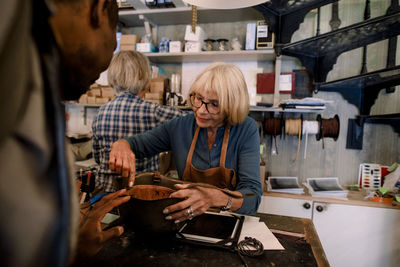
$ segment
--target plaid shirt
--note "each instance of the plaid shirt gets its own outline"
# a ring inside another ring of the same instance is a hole
[[[99,166],[97,171],[96,186],[101,186],[108,192],[117,190],[112,186],[112,179],[121,177],[109,170],[109,155],[113,143],[118,140],[124,137],[132,136],[143,133],[155,127],[164,121],[168,120],[186,114],[181,110],[166,106],[161,106],[157,104],[143,100],[136,95],[126,92],[112,100],[101,107],[93,122],[92,128],[93,132],[93,152],[95,160]],[[139,173],[149,171],[159,171],[159,155],[153,157],[142,159],[136,159],[136,172]]]

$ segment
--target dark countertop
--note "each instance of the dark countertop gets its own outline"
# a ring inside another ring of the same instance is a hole
[[[181,266],[245,266],[237,253],[226,249],[208,247],[200,245],[187,244],[175,239],[171,235],[153,234],[144,234],[125,228],[125,232],[122,237],[112,240],[92,259],[86,262],[81,262],[78,266]],[[245,261],[248,266],[329,266],[312,224],[311,220],[298,218],[263,214],[257,214],[275,234],[285,250],[274,250],[264,251],[263,255],[255,257],[243,256]]]

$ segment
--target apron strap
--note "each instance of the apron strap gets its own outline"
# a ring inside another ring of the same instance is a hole
[[[230,125],[228,124],[226,124],[225,127],[223,143],[222,145],[220,159],[220,167],[225,167],[226,156],[228,143],[229,139],[230,129]]]
[[[191,164],[192,160],[192,158],[197,141],[200,128],[201,127],[197,127],[197,128],[194,135],[189,152],[187,157],[185,171],[186,173],[186,169],[190,169]]]

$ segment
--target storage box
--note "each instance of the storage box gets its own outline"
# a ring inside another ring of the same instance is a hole
[[[121,44],[120,47],[120,51],[135,51],[136,49],[136,44]]]
[[[86,93],[90,96],[101,96],[101,89],[99,88],[93,88],[91,89]]]
[[[202,50],[202,43],[198,42],[187,41],[185,44],[185,52],[201,52]]]
[[[78,103],[83,104],[87,104],[88,102],[88,98],[87,94],[82,94],[79,99]]]
[[[256,23],[248,23],[247,25],[246,38],[246,42],[245,49],[248,50],[255,50],[256,38]]]
[[[94,96],[87,96],[87,104],[96,104],[96,97]]]
[[[163,92],[158,92],[156,93],[146,93],[145,95],[145,99],[149,100],[150,99],[159,100],[163,100]]]
[[[102,88],[101,89],[101,93],[102,97],[104,97],[113,98],[115,95],[113,89],[110,87],[104,87]]]
[[[125,35],[121,35],[120,40],[120,44],[123,45],[130,45],[134,44],[135,45],[138,41],[138,39],[136,35],[134,34],[129,34]]]
[[[107,103],[110,99],[107,97],[96,97],[95,99],[95,103],[98,104],[103,104]]]
[[[182,42],[180,41],[170,41],[169,44],[169,52],[182,52]]]
[[[157,93],[161,92],[164,93],[164,91],[167,85],[167,80],[164,78],[153,78],[152,80],[151,78],[150,88],[150,92],[153,93]]]
[[[143,53],[156,52],[157,52],[158,49],[151,43],[137,43],[136,46],[136,50]]]

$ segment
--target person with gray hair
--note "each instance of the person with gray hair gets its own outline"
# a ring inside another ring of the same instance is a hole
[[[109,85],[113,87],[116,97],[101,107],[93,122],[92,128],[93,134],[93,152],[95,160],[99,164],[96,179],[96,187],[102,187],[104,191],[111,192],[118,189],[113,182],[122,177],[109,170],[109,155],[113,143],[122,138],[143,133],[154,128],[163,122],[185,114],[179,109],[161,105],[141,99],[138,95],[146,90],[149,85],[151,74],[149,62],[146,56],[139,52],[135,51],[121,51],[115,54],[108,69],[108,79]],[[159,154],[149,157],[136,160],[137,173],[155,171],[159,171]]]

